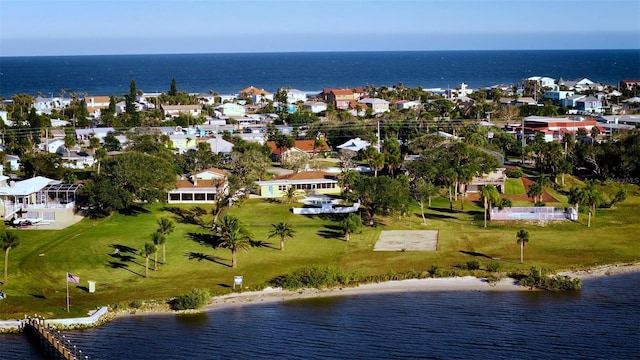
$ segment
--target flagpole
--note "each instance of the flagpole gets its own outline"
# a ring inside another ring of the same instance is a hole
[[[69,273],[67,273],[66,276],[65,280],[66,286],[66,298],[67,312],[69,312],[70,303],[69,296],[69,285],[68,287],[69,280],[68,282]]]

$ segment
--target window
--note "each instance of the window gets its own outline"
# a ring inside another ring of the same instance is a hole
[[[180,201],[180,194],[175,193],[171,193],[170,195],[169,193],[169,197],[171,201]]]
[[[206,194],[207,200],[212,201],[216,200],[215,199],[215,193],[208,193]]]
[[[287,186],[285,185],[278,185],[278,191],[283,192],[287,190]]]
[[[205,199],[205,194],[203,193],[198,193],[194,194],[194,200],[199,201],[204,201]]]
[[[186,193],[182,194],[182,200],[185,201],[192,201],[193,199],[193,194],[191,193]]]

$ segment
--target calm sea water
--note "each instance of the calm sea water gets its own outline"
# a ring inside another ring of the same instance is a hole
[[[355,87],[370,84],[378,86],[392,86],[402,82],[405,87],[442,88],[454,87],[464,82],[475,88],[501,84],[514,84],[530,76],[539,75],[570,80],[586,77],[594,81],[614,85],[623,79],[640,79],[640,50],[568,50],[564,51],[453,51],[278,53],[159,55],[71,56],[35,57],[0,57],[0,97],[9,98],[16,93],[58,95],[63,88],[68,93],[74,92],[95,95],[121,95],[129,92],[130,79],[136,79],[137,89],[149,92],[168,92],[172,78],[176,79],[178,90],[193,92],[207,92],[213,90],[221,94],[231,94],[251,85],[274,92],[281,87],[289,87],[312,92],[328,87]]]
[[[316,299],[222,309],[196,315],[183,316],[163,315],[120,318],[100,328],[65,333],[93,359],[409,359],[455,359],[466,358],[489,359],[638,359],[640,355],[640,272],[585,281],[581,292],[572,293],[530,292],[415,292]],[[2,359],[42,359],[25,337],[16,335],[0,337]]]

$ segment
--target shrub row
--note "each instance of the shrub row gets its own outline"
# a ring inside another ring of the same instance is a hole
[[[195,289],[188,293],[178,296],[170,303],[171,307],[175,310],[180,310],[197,309],[207,304],[211,297],[209,291],[205,289]]]
[[[529,275],[519,280],[518,285],[545,290],[579,290],[581,287],[581,280],[578,278],[572,278],[568,276],[552,275],[554,276],[549,275],[549,271],[545,269],[541,268],[532,267]]]

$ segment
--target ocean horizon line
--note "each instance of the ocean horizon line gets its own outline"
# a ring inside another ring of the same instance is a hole
[[[556,53],[569,52],[591,52],[614,51],[640,51],[640,48],[613,48],[609,49],[597,48],[571,49],[524,49],[454,49],[408,50],[311,50],[289,51],[233,51],[211,52],[179,52],[173,53],[169,52],[133,53],[114,53],[92,54],[60,54],[38,55],[1,55],[0,59],[7,58],[45,58],[68,57],[106,57],[129,56],[182,56],[205,55],[262,55],[271,54],[275,55],[290,54],[321,54],[336,53],[353,54],[374,53],[378,54],[383,53],[486,53],[509,52],[552,52]]]

